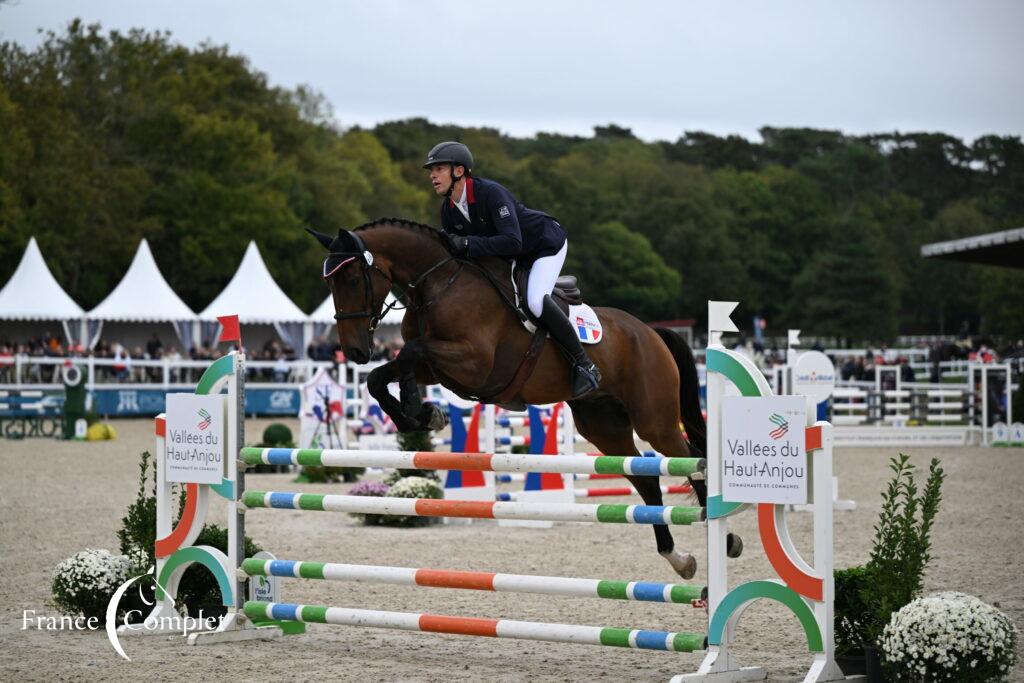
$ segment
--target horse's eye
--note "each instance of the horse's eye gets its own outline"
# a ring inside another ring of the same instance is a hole
[[[351,287],[355,287],[359,285],[360,281],[358,277],[353,277],[349,279],[348,284]]]

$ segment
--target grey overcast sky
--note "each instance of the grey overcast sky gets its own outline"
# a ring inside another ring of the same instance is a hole
[[[617,123],[648,139],[676,139],[685,129],[756,137],[760,126],[808,126],[856,133],[894,131],[943,131],[968,139],[989,133],[1020,135],[1024,130],[1024,1],[856,0],[658,2],[518,0],[347,1],[263,1],[16,0],[0,6],[0,39],[32,47],[41,41],[37,28],[60,31],[74,16],[109,29],[168,29],[176,40],[192,47],[207,39],[246,56],[276,84],[287,88],[306,83],[327,96],[341,125],[366,125],[419,115],[437,122],[492,126],[515,136],[550,131],[588,135],[595,124]]]

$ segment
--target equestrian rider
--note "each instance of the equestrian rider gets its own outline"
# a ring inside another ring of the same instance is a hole
[[[600,371],[587,355],[573,325],[550,296],[567,255],[567,235],[556,219],[543,212],[528,208],[514,198],[506,188],[494,181],[472,175],[473,157],[467,146],[457,142],[442,142],[431,149],[423,167],[429,170],[430,181],[437,194],[445,198],[440,206],[441,226],[448,235],[455,255],[471,257],[492,256],[515,260],[520,267],[531,267],[527,290],[528,308],[572,362],[572,398],[577,399],[597,389],[601,379]]]

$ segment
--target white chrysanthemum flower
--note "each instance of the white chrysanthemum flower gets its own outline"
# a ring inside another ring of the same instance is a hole
[[[986,680],[1005,677],[1016,662],[1016,628],[1004,613],[974,597],[953,591],[946,591],[915,600],[894,613],[880,640],[884,657],[890,666],[906,674],[931,680],[940,678],[960,680],[964,672],[972,670],[971,680]]]
[[[97,603],[101,604],[113,594],[118,586],[130,578],[130,571],[133,565],[127,557],[112,554],[107,549],[86,549],[59,563],[53,572],[53,587],[55,601],[61,609],[70,612],[80,611],[84,613],[93,612],[97,609]]]
[[[388,496],[393,497],[418,498],[439,498],[443,492],[434,480],[423,477],[413,476],[402,478],[392,485],[388,492]]]

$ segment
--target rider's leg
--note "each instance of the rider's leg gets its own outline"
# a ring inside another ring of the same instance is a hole
[[[567,253],[567,242],[558,253],[538,259],[532,266],[527,289],[527,303],[533,315],[537,317],[553,339],[562,349],[570,359],[573,365],[572,374],[572,398],[577,399],[598,388],[601,377],[599,369],[589,358],[583,348],[575,328],[550,296],[559,275]]]

